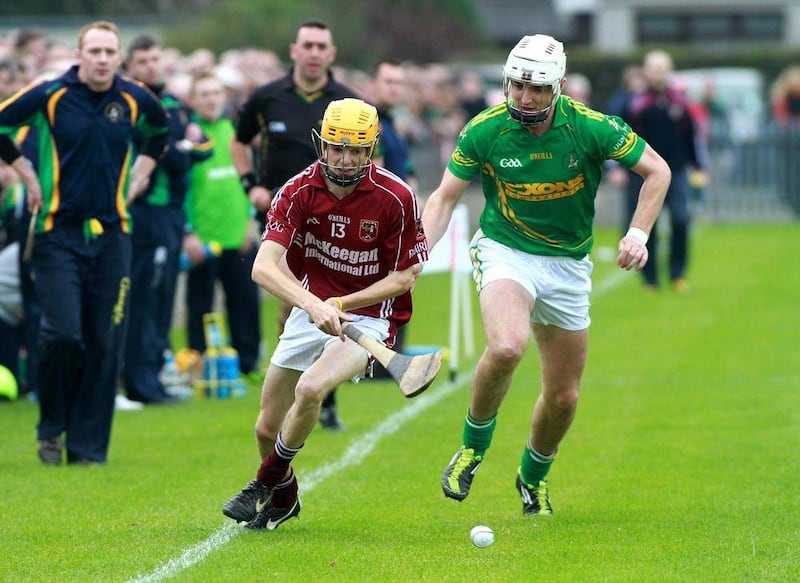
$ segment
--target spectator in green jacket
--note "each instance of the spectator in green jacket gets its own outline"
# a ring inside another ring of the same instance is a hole
[[[186,292],[187,314],[187,334],[189,347],[202,352],[206,347],[203,324],[203,314],[213,311],[215,282],[220,281],[224,292],[227,320],[232,346],[239,354],[240,371],[245,375],[255,371],[258,364],[260,337],[259,295],[257,286],[250,277],[256,251],[254,209],[246,196],[242,196],[241,187],[229,148],[216,146],[210,159],[193,164],[190,174],[190,186],[186,200],[187,230],[183,240],[183,247],[191,268],[188,274]],[[225,89],[220,79],[209,71],[193,75],[190,97],[194,113],[193,120],[216,145],[228,145],[236,132],[232,122],[223,116],[226,103]]]

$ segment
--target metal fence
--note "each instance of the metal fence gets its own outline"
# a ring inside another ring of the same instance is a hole
[[[729,131],[713,131],[709,145],[709,174],[710,182],[706,190],[703,204],[698,207],[699,218],[717,222],[768,220],[780,221],[795,220],[800,216],[800,127],[783,127],[771,124],[764,126],[757,136],[736,140]]]

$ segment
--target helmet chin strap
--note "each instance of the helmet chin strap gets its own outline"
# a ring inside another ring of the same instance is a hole
[[[532,126],[537,126],[546,122],[552,109],[558,100],[560,93],[560,82],[555,86],[552,99],[548,106],[539,110],[535,113],[524,113],[515,105],[508,89],[506,89],[506,107],[511,117],[525,127]]]
[[[507,108],[511,117],[525,127],[530,126],[542,125],[547,119],[552,105],[543,110],[541,110],[535,114],[523,114],[522,111],[515,107],[511,104],[507,102]]]
[[[325,176],[336,185],[344,187],[351,186],[358,183],[366,174],[366,169],[351,176],[342,176],[334,173],[332,169],[326,165],[323,165]]]

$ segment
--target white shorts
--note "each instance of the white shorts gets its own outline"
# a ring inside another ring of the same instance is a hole
[[[591,284],[593,265],[588,255],[580,260],[568,257],[534,255],[511,248],[488,237],[479,228],[470,244],[470,254],[473,266],[473,276],[479,293],[488,283],[505,279],[513,280],[522,286],[535,299],[531,322],[554,326],[574,331],[587,329],[591,322],[589,315]]]
[[[325,333],[318,329],[315,324],[309,321],[308,313],[294,306],[286,322],[278,343],[270,359],[271,363],[282,368],[301,371],[307,370],[313,363],[317,361],[328,344],[334,342],[342,342],[339,338]],[[352,314],[354,320],[351,324],[366,334],[382,342],[388,338],[389,332],[389,324],[388,320]],[[361,375],[353,380],[357,382]]]

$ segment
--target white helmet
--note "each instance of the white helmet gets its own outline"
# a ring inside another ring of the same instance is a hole
[[[503,69],[504,76],[503,85],[507,107],[510,115],[524,126],[541,124],[546,120],[552,107],[560,96],[561,84],[566,72],[566,56],[562,43],[547,35],[538,34],[523,37],[510,52]],[[534,112],[522,112],[515,105],[509,96],[512,81],[539,86],[548,86],[552,88],[552,98],[546,106]]]

